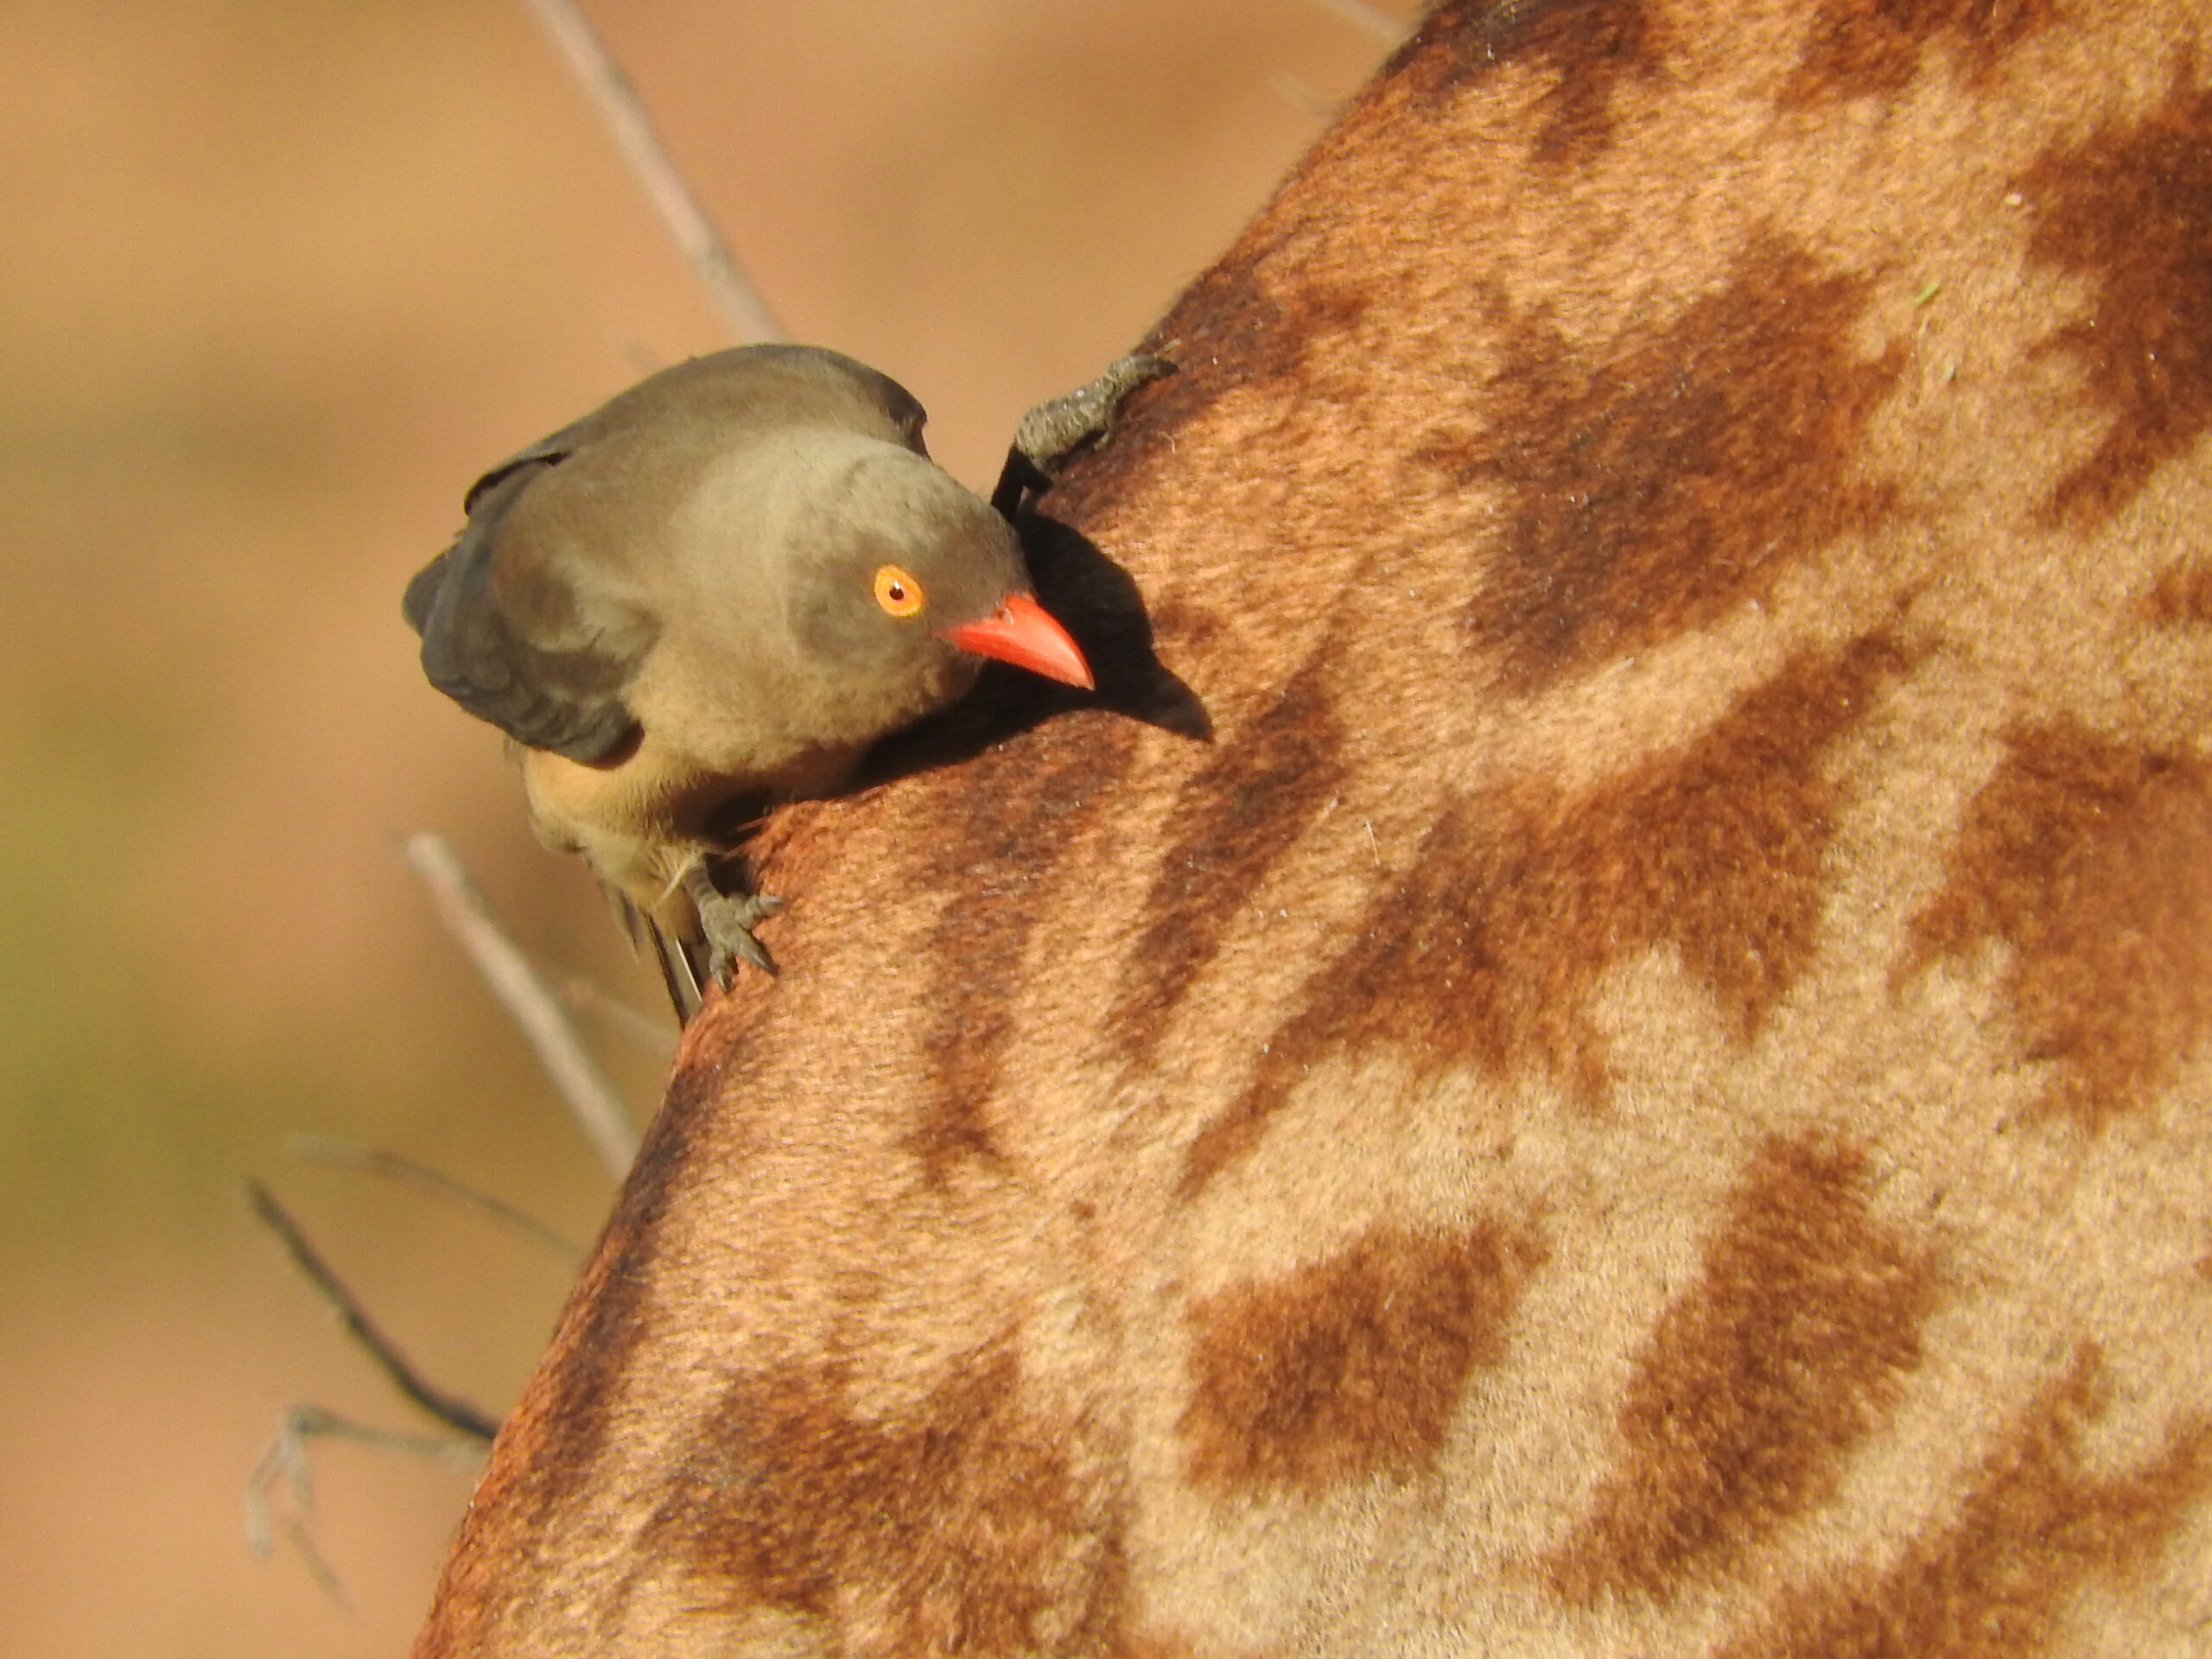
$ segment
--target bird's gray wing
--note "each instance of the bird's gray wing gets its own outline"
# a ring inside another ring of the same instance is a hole
[[[421,664],[432,684],[519,742],[586,764],[605,761],[635,740],[639,722],[620,696],[658,632],[652,617],[594,577],[588,562],[540,556],[531,547],[512,548],[499,561],[515,506],[529,491],[545,483],[572,451],[573,428],[511,458],[478,480],[467,496],[468,522],[453,544],[413,577],[402,604],[406,619],[422,638]]]

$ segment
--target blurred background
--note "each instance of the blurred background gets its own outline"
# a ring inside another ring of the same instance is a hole
[[[397,1188],[287,1158],[291,1132],[343,1136],[431,1162],[589,1240],[612,1188],[401,861],[401,838],[429,829],[453,840],[528,949],[658,1014],[660,1001],[581,868],[535,848],[494,735],[427,689],[397,607],[404,579],[450,536],[475,473],[655,367],[728,342],[556,54],[517,0],[0,0],[0,1654],[381,1656],[405,1651],[472,1475],[345,1444],[319,1450],[315,1535],[352,1605],[341,1610],[289,1548],[257,1564],[244,1547],[241,1491],[288,1404],[312,1401],[390,1427],[419,1428],[249,1215],[243,1181],[266,1177],[410,1354],[445,1385],[504,1411],[558,1313],[569,1269],[507,1230]],[[1124,350],[1233,235],[1389,44],[1319,0],[659,0],[593,8],[686,168],[792,333],[877,364],[924,398],[938,458],[986,488],[1018,414]],[[594,1031],[640,1118],[657,1097],[658,1058]]]

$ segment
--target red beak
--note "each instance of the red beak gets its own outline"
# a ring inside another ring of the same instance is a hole
[[[1096,686],[1092,673],[1081,651],[1062,626],[1029,594],[1010,594],[991,617],[938,630],[940,636],[965,651],[1002,660],[1063,683],[1090,690]]]

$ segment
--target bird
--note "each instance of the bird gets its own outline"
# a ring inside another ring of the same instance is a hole
[[[776,803],[836,794],[878,740],[957,701],[993,658],[1081,689],[1093,686],[1090,667],[1067,630],[1037,601],[1007,509],[1055,459],[1016,450],[993,505],[969,492],[927,456],[923,406],[898,382],[851,358],[819,346],[771,344],[717,351],[662,370],[481,475],[465,495],[465,527],[408,583],[403,605],[430,684],[504,733],[520,768],[532,828],[549,848],[580,854],[632,918],[651,924],[681,1019],[697,1006],[702,976],[727,986],[741,961],[775,971],[752,930],[782,901],[747,889],[731,856],[747,828]],[[1127,389],[1166,365],[1128,370],[1126,359],[1096,384],[1110,386],[1031,445],[1067,448],[1097,435]]]

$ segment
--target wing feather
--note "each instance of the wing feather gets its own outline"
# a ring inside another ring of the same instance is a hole
[[[456,540],[410,581],[403,602],[404,615],[422,638],[421,664],[434,686],[518,741],[588,765],[605,762],[635,741],[639,723],[620,696],[658,632],[649,615],[611,592],[594,590],[589,567],[578,561],[499,557],[516,503],[557,467],[569,452],[556,437],[518,455],[486,475],[468,493],[469,520]]]
[[[622,696],[654,643],[660,626],[641,599],[664,528],[654,518],[716,450],[786,425],[822,425],[872,434],[924,454],[922,406],[893,381],[855,361],[818,348],[781,345],[738,348],[693,359],[650,378],[567,428],[512,456],[479,478],[466,497],[467,524],[454,542],[413,577],[404,599],[404,613],[422,639],[421,663],[432,684],[519,742],[588,765],[619,758],[639,736],[639,715]]]

